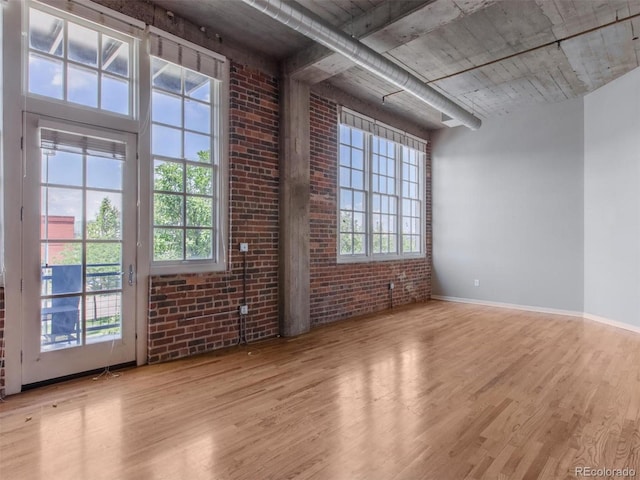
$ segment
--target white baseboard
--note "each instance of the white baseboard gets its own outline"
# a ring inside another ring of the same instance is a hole
[[[460,303],[472,304],[495,307],[551,314],[569,316],[588,320],[630,331],[640,334],[640,326],[637,326],[582,312],[564,310],[541,307],[514,304],[456,297],[433,295],[430,298],[437,300]]]
[[[584,319],[600,323],[619,328],[631,331],[636,333],[640,333],[640,327],[622,322],[617,321],[602,317],[586,313],[582,314]]]
[[[583,318],[583,312],[572,311],[542,307],[506,303],[464,298],[446,296],[432,295],[431,299],[460,303],[464,303],[503,308],[551,314]]]

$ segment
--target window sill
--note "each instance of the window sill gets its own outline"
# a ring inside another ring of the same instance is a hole
[[[395,262],[417,260],[422,260],[427,258],[426,253],[418,253],[420,254],[402,255],[385,255],[367,256],[363,255],[357,256],[337,256],[337,264],[361,264],[383,262]]]

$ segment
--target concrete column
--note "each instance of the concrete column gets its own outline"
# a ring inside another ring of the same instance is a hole
[[[280,331],[283,336],[295,336],[309,331],[310,326],[310,148],[309,86],[285,75],[281,89],[281,110],[280,203]]]

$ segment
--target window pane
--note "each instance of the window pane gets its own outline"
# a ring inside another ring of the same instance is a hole
[[[348,187],[351,186],[350,175],[350,170],[349,168],[341,167],[340,170],[340,186],[344,187]]]
[[[181,67],[164,61],[157,58],[152,58],[152,78],[153,86],[162,89],[179,94],[182,93],[181,74]]]
[[[420,219],[418,218],[413,218],[412,221],[411,233],[416,234],[420,234]]]
[[[102,39],[102,70],[125,77],[129,77],[129,46],[125,43],[107,36],[103,34]]]
[[[189,132],[185,132],[185,159],[210,163],[211,140],[210,136],[193,133]]]
[[[46,269],[56,265],[75,265],[79,267],[82,261],[82,245],[79,243],[75,243],[56,241],[50,241],[46,240],[41,242],[41,264],[46,268],[43,268],[43,275],[51,275],[51,272],[45,272]],[[59,291],[56,293],[66,293],[59,290],[63,289],[65,284],[59,285],[51,285],[50,281],[48,285],[43,282],[41,291],[43,295],[51,294],[53,289]],[[73,286],[73,292],[80,291],[80,287]],[[77,275],[79,282],[81,279],[81,273],[78,273]],[[77,276],[74,272],[74,278]],[[51,280],[51,278],[47,279],[42,280]]]
[[[354,192],[354,210],[359,211],[365,211],[364,194],[363,192]]]
[[[96,67],[98,66],[98,33],[92,30],[70,22],[68,24],[68,57],[69,59],[85,65]]]
[[[81,186],[83,181],[83,174],[82,155],[58,151],[42,150],[42,168],[41,179],[42,183],[55,184],[70,186]]]
[[[187,193],[206,195],[213,195],[213,185],[212,183],[213,169],[209,167],[206,167],[187,165]]]
[[[187,226],[211,227],[213,223],[213,202],[211,198],[195,197],[187,196],[186,201],[186,206]]]
[[[362,213],[354,213],[353,216],[353,226],[354,232],[360,232],[364,233],[365,231],[366,226],[365,219],[365,215]]]
[[[86,276],[87,290],[92,291],[112,290],[121,288],[122,270],[121,254],[122,246],[120,242],[115,242],[111,243],[87,243],[86,248],[87,261],[86,272]]]
[[[341,221],[340,226],[340,231],[343,232],[352,232],[353,230],[352,225],[352,212],[346,211],[341,211],[340,214]]]
[[[183,260],[183,230],[179,229],[161,228],[154,228],[154,253],[153,260],[157,261]]]
[[[212,259],[213,257],[212,230],[208,229],[189,229],[187,232],[186,259]]]
[[[184,166],[180,163],[155,160],[154,165],[154,190],[174,192],[183,192],[183,178]]]
[[[89,156],[87,159],[87,187],[120,190],[122,189],[123,161],[110,159],[99,157],[93,157]]]
[[[157,125],[152,125],[152,153],[164,156],[178,158],[182,158],[182,139],[181,130]]]
[[[128,80],[125,80],[103,75],[102,79],[101,108],[112,112],[127,115],[129,114],[129,84]]]
[[[185,109],[185,128],[208,134],[211,134],[211,110],[210,106],[200,102],[192,101],[188,99],[185,99],[184,107]]]
[[[351,161],[350,154],[351,150],[348,146],[341,145],[340,148],[340,164],[345,166],[349,166],[351,165]]]
[[[62,62],[31,53],[29,54],[29,92],[32,93],[58,99],[63,99],[63,66]]]
[[[162,194],[156,193],[154,196],[154,224],[161,226],[183,226],[183,195],[167,194]]]
[[[398,252],[396,244],[396,236],[394,235],[389,235],[388,240],[388,252],[391,253],[396,253]]]
[[[382,218],[381,214],[374,214],[372,215],[373,223],[373,232],[376,233],[380,233],[383,231],[382,222]]]
[[[86,195],[87,199],[87,223],[86,227],[87,239],[102,240],[117,240],[122,238],[122,217],[121,213],[122,209],[122,194],[110,192],[87,191]]]
[[[340,208],[342,209],[349,210],[353,209],[352,194],[351,190],[345,189],[341,189],[340,192]]]
[[[87,344],[109,341],[121,338],[121,305],[122,307],[121,293],[117,292],[110,292],[110,293],[95,295],[88,295],[86,300],[87,304],[86,319],[87,327],[86,340]]]
[[[340,233],[340,254],[352,254],[352,235],[350,234],[346,234],[342,233],[341,235]]]
[[[373,237],[373,253],[380,253],[381,251],[381,236],[378,234],[374,234]]]
[[[72,65],[68,65],[67,80],[67,99],[71,102],[77,103],[85,106],[94,107],[98,107],[98,77],[97,72],[89,70]]]
[[[41,192],[42,209],[41,226],[42,238],[57,239],[77,239],[82,238],[83,202],[82,191],[77,189],[49,187],[42,187]]]
[[[211,102],[211,80],[207,77],[198,73],[189,70],[185,70],[185,95],[189,96],[189,97],[209,103]]]
[[[350,133],[351,129],[348,126],[344,125],[340,125],[340,143],[348,145],[351,143],[350,138]]]
[[[157,91],[153,91],[152,96],[152,119],[154,122],[158,122],[179,127],[182,127],[182,106],[181,97]]]
[[[351,145],[358,148],[363,149],[364,147],[364,135],[362,131],[356,129],[352,129],[352,138]]]
[[[352,184],[353,188],[358,189],[363,189],[364,187],[364,175],[362,171],[352,170]]]
[[[363,151],[357,149],[353,149],[352,152],[352,160],[351,158],[353,168],[361,170],[365,170],[364,169]]]
[[[354,234],[353,237],[353,253],[356,254],[364,254],[366,250],[366,246],[365,235],[363,234]]]
[[[35,9],[30,9],[30,19],[29,40],[30,48],[53,55],[61,57],[63,54],[63,26],[64,24],[62,20]]]
[[[387,193],[392,194],[392,195],[395,194],[395,180],[392,178],[387,178],[386,183],[386,189]]]

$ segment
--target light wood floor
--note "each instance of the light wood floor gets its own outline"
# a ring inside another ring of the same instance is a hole
[[[3,480],[58,479],[88,480],[105,479],[241,479],[416,480],[575,478],[575,467],[635,468],[640,478],[640,335],[574,318],[432,301],[427,304],[323,327],[297,339],[280,339],[172,363],[128,370],[117,379],[82,379],[8,397],[0,407],[0,476]]]

